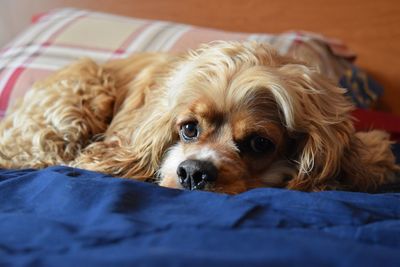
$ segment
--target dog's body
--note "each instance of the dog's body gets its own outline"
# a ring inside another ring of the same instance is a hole
[[[0,124],[0,166],[4,168],[39,168],[59,164],[68,165],[102,172],[117,176],[146,180],[156,176],[161,185],[176,188],[203,189],[220,192],[236,193],[259,186],[274,186],[311,191],[330,189],[373,191],[383,184],[392,181],[399,167],[395,165],[387,134],[382,132],[355,133],[350,115],[352,106],[343,95],[344,90],[336,87],[304,63],[276,54],[269,46],[253,43],[230,43],[222,42],[201,48],[182,57],[164,54],[139,54],[130,58],[99,65],[89,60],[83,60],[61,71],[35,86]]]

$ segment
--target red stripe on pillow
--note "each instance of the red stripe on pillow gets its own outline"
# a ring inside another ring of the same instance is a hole
[[[31,23],[34,23],[32,24],[36,23],[42,19],[42,17],[43,17],[49,14],[49,12],[42,12],[44,13],[39,13],[32,16],[31,19]]]
[[[4,115],[6,110],[7,110],[9,99],[14,86],[18,79],[25,69],[24,67],[17,67],[10,77],[8,81],[3,89],[1,93],[0,100],[0,115],[2,116]]]

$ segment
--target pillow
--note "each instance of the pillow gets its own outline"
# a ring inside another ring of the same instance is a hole
[[[166,51],[176,53],[182,52],[190,48],[196,48],[199,44],[219,40],[250,40],[269,43],[273,46],[282,54],[290,55],[310,62],[323,73],[343,86],[349,88],[349,95],[359,106],[366,107],[376,100],[382,92],[381,88],[361,71],[351,64],[356,56],[344,44],[337,40],[327,38],[317,34],[305,32],[289,32],[275,35],[271,34],[260,34],[229,32],[162,21],[155,21],[131,18],[83,10],[66,8],[54,10],[36,17],[28,29],[0,51],[0,118],[4,115],[7,109],[30,88],[36,81],[44,78],[58,69],[82,57],[90,57],[99,62],[126,57],[134,52],[153,51]]]

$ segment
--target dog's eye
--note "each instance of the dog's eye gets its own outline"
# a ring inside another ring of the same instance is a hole
[[[267,138],[265,138],[261,136],[256,135],[251,138],[249,144],[252,151],[258,154],[265,153],[273,150],[275,146],[273,142]]]
[[[194,122],[190,122],[182,125],[180,131],[182,138],[186,141],[190,141],[198,137],[199,132],[198,128],[198,124]]]

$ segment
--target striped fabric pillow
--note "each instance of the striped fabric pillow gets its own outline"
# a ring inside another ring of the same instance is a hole
[[[152,51],[166,51],[176,53],[182,52],[190,48],[196,48],[199,44],[217,40],[251,40],[270,43],[282,54],[289,54],[301,59],[307,58],[326,75],[346,86],[353,87],[356,83],[356,90],[350,91],[350,96],[361,106],[368,106],[380,95],[380,90],[372,87],[368,78],[350,63],[356,56],[337,40],[326,38],[316,34],[300,32],[290,32],[277,35],[227,32],[162,21],[152,21],[118,16],[84,10],[70,9],[58,9],[37,17],[32,25],[23,33],[0,51],[0,118],[4,115],[8,107],[21,97],[31,88],[35,81],[42,79],[58,69],[82,57],[90,57],[99,62],[125,57],[135,52]]]

